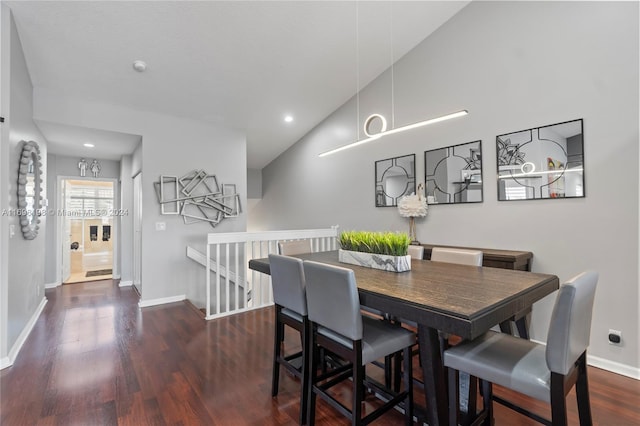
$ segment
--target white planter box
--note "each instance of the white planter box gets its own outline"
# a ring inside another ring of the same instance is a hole
[[[398,272],[403,272],[411,270],[411,255],[401,256],[395,256],[375,254],[351,251],[339,249],[339,261],[343,263],[389,271]]]

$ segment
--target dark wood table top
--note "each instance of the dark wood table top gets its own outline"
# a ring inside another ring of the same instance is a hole
[[[397,316],[466,338],[475,339],[493,326],[507,319],[557,289],[559,285],[558,277],[552,275],[505,269],[479,267],[437,262],[412,260],[412,271],[396,273],[340,263],[336,251],[299,255],[295,257],[348,268],[354,270],[362,304],[384,311]],[[249,268],[269,274],[268,259],[254,259],[249,262]]]

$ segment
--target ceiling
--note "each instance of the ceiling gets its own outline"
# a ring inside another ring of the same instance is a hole
[[[247,133],[247,164],[249,168],[262,168],[299,139],[355,94],[357,85],[363,87],[440,26],[468,3],[451,1],[365,2],[331,1],[4,1],[13,11],[33,85],[71,96],[214,123]],[[49,141],[49,152],[77,156],[77,145],[95,139],[95,157],[115,159],[134,150],[140,137],[109,132],[38,122],[43,134]],[[144,60],[148,66],[144,74],[133,71],[133,60]],[[290,124],[283,121],[288,113],[295,118]]]

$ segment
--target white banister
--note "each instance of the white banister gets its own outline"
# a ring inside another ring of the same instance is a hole
[[[207,235],[206,255],[190,247],[187,248],[187,256],[206,267],[206,320],[272,305],[273,301],[270,276],[249,269],[248,264],[251,259],[268,257],[270,253],[277,253],[277,242],[284,241],[310,239],[313,252],[337,250],[338,226],[324,229],[286,230],[253,232],[211,233]]]

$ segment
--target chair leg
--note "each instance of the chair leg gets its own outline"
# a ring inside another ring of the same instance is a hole
[[[564,387],[564,375],[552,372],[551,375],[551,396],[552,424],[555,426],[564,426],[568,425],[566,403],[566,395]]]
[[[492,383],[488,381],[484,380],[480,380],[483,398],[483,410],[486,414],[483,424],[486,426],[492,426],[493,422],[493,410],[492,397],[493,399],[492,390]]]
[[[361,425],[362,409],[362,403],[364,399],[364,380],[365,376],[364,369],[361,362],[360,363],[357,359],[358,363],[354,362],[353,369],[353,396],[352,419],[352,425]]]
[[[301,332],[302,349],[301,384],[301,392],[300,425],[307,425],[308,405],[308,400],[310,376],[310,368],[309,368],[311,356],[310,354],[311,350],[309,343],[311,331],[309,321],[305,320],[303,323],[303,332]]]
[[[576,393],[580,424],[582,426],[588,426],[592,425],[592,420],[589,397],[588,382],[587,376],[586,353],[583,353],[578,361],[578,376],[576,384]]]
[[[307,413],[306,417],[308,425],[315,425],[316,398],[316,394],[313,389],[313,387],[316,383],[317,379],[317,373],[319,356],[319,352],[317,349],[313,330],[311,330],[308,347],[309,351],[310,359],[308,367],[308,377],[307,396],[308,400],[307,407]],[[321,363],[325,363],[322,359]]]
[[[394,380],[393,385],[393,390],[398,393],[400,390],[402,378],[402,374],[403,353],[399,352],[391,356],[393,363],[393,370],[394,368],[393,377]],[[391,389],[391,387],[385,384],[389,388]]]
[[[475,419],[476,415],[477,395],[477,387],[478,379],[474,376],[466,374],[465,380],[468,386],[467,387],[466,397],[467,401],[466,406],[466,411],[462,416],[462,421],[461,419],[463,425],[468,425],[472,424]],[[462,374],[458,381],[462,384],[463,379]],[[462,386],[460,386],[460,394],[462,394]]]
[[[449,425],[458,425],[459,402],[458,397],[458,371],[452,368],[448,368],[448,375],[449,415]]]
[[[280,366],[279,359],[281,355],[282,343],[284,335],[284,324],[280,320],[280,308],[276,307],[275,312],[276,317],[275,320],[274,345],[273,365],[272,374],[272,396],[277,396],[278,392],[279,384],[279,374]]]

